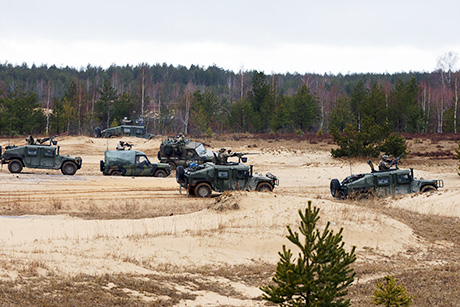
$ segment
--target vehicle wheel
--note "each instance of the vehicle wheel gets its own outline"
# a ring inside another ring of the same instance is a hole
[[[180,167],[177,167],[176,172],[176,181],[180,184],[185,182],[185,172],[183,167],[182,166],[178,166]]]
[[[163,178],[168,176],[167,175],[165,171],[163,170],[156,170],[156,172],[154,174],[155,177],[159,177]]]
[[[273,188],[270,184],[266,182],[263,182],[261,183],[257,186],[256,191],[261,192],[270,192],[274,189]]]
[[[174,162],[170,161],[167,163],[171,166],[171,170],[177,170],[176,164]]]
[[[195,192],[193,188],[190,188],[188,191],[189,195],[195,196]]]
[[[110,175],[113,176],[122,176],[122,175],[121,171],[117,170],[113,171],[112,171]]]
[[[436,191],[436,188],[430,185],[426,186],[425,186],[421,189],[421,193],[427,193]]]
[[[20,173],[22,171],[23,167],[22,163],[18,160],[13,160],[8,163],[8,170],[12,173]]]
[[[103,172],[104,170],[104,166],[105,164],[103,160],[100,160],[100,171]]]
[[[338,179],[332,179],[330,183],[330,187],[331,195],[336,198],[340,197],[338,192],[340,188],[340,183]]]
[[[157,156],[159,161],[161,161],[161,151],[158,151],[158,152]]]
[[[197,185],[194,190],[195,190],[195,195],[199,197],[206,198],[207,198],[211,195],[212,191],[210,185],[207,183],[201,183]]]
[[[62,174],[67,175],[74,175],[76,173],[77,167],[74,162],[67,161],[62,165],[61,170]]]

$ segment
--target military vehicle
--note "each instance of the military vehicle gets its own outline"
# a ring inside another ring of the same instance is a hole
[[[168,163],[173,170],[178,166],[187,166],[191,163],[202,164],[206,162],[212,162],[214,158],[214,155],[212,151],[207,150],[203,144],[198,142],[187,139],[183,140],[176,138],[168,138],[161,143],[160,148],[158,152],[158,160],[163,163]]]
[[[100,162],[100,170],[104,175],[121,176],[143,176],[166,177],[171,174],[171,168],[168,164],[162,163],[151,163],[145,153],[137,150],[116,150],[114,151],[105,151],[104,156],[105,160]]]
[[[397,165],[397,160],[394,160],[393,163],[396,167],[385,170],[375,170],[371,161],[367,161],[371,168],[372,172],[348,176],[341,182],[337,179],[332,179],[330,183],[330,190],[333,197],[339,199],[365,199],[373,196],[380,197],[394,196],[403,194],[435,191],[444,186],[443,180],[426,180],[422,178],[418,179],[415,178],[413,168],[406,170],[399,169]]]
[[[23,146],[17,146],[13,145],[4,147],[6,148],[2,155],[2,151],[1,146],[0,149],[1,164],[8,164],[8,170],[12,173],[20,173],[24,167],[43,169],[60,169],[63,175],[74,175],[78,169],[80,169],[82,165],[82,157],[71,157],[67,155],[63,156],[60,155],[60,146],[56,147],[57,141],[53,139],[57,136],[34,140],[32,136],[29,136],[26,140],[28,144]],[[48,140],[50,144],[45,144]]]
[[[154,135],[146,132],[145,126],[127,125],[118,126],[101,130],[100,128],[96,128],[95,137],[100,138],[122,137],[123,136],[134,136],[136,137],[150,139],[154,137]]]
[[[278,178],[272,174],[267,172],[265,176],[258,174],[253,174],[253,167],[240,162],[247,162],[247,158],[243,157],[245,153],[234,153],[233,155],[239,157],[239,162],[229,162],[222,164],[207,162],[201,165],[194,163],[190,164],[190,166],[186,168],[178,166],[176,172],[176,180],[179,184],[181,188],[185,188],[189,194],[201,197],[209,197],[212,193],[212,191],[221,192],[235,190],[253,191],[254,190],[262,192],[271,191],[279,184]]]

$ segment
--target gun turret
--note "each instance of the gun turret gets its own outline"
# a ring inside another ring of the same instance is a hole
[[[395,165],[396,169],[399,169],[398,164],[400,160],[403,155],[402,153],[400,156],[395,159],[391,161],[390,166],[390,167],[394,165]]]
[[[246,162],[247,160],[248,159],[244,156],[251,155],[256,155],[260,153],[251,153],[233,152],[235,153],[231,153],[231,156],[237,156],[239,160],[238,162],[240,163],[242,162]],[[230,153],[230,149],[229,152]]]

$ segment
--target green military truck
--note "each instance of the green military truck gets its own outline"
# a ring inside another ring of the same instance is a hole
[[[95,133],[95,137],[100,138],[123,137],[132,136],[142,138],[150,139],[154,137],[154,135],[146,132],[145,126],[129,125],[123,125],[101,130],[100,128],[96,128]]]
[[[29,144],[22,146],[16,146],[14,145],[8,146],[7,145],[3,153],[0,145],[0,152],[1,164],[8,164],[8,170],[12,173],[20,173],[24,167],[42,169],[60,169],[63,175],[74,175],[78,169],[80,169],[82,165],[82,157],[72,157],[67,155],[61,156],[60,153],[60,146],[56,146],[58,141],[54,140],[55,136],[43,139],[38,139],[35,141],[31,135],[26,140]],[[48,140],[50,144],[45,144]]]
[[[142,176],[165,177],[169,176],[171,173],[171,168],[168,164],[162,163],[151,163],[145,153],[137,150],[118,150],[114,151],[105,151],[104,157],[104,161],[100,160],[100,170],[104,175],[121,176]]]
[[[160,148],[158,152],[158,160],[163,163],[168,163],[174,171],[178,165],[179,166],[185,167],[192,163],[202,164],[206,162],[212,162],[214,158],[213,152],[206,149],[202,143],[194,141],[188,139],[184,140],[180,140],[176,138],[168,138],[161,143]]]
[[[371,173],[366,173],[347,176],[341,183],[338,179],[332,179],[330,183],[330,190],[333,197],[339,199],[365,199],[373,196],[380,197],[394,196],[403,194],[435,191],[444,186],[443,180],[437,180],[415,179],[413,168],[406,170],[399,169],[396,163],[396,168],[392,168],[385,170],[376,171],[370,161],[367,162],[371,167]]]
[[[249,166],[243,163],[231,162],[221,164],[217,164],[212,162],[208,162],[201,165],[193,163],[185,169],[181,166],[177,167],[176,174],[176,180],[179,184],[181,188],[184,187],[189,194],[201,197],[209,197],[213,191],[220,192],[236,190],[251,191],[255,190],[261,192],[272,191],[279,183],[279,179],[274,175],[267,172],[265,176],[260,174],[253,174],[253,165]],[[241,158],[238,153],[234,153],[244,162],[248,161],[245,157]]]

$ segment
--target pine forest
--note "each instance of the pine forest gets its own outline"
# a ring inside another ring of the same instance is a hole
[[[460,72],[452,70],[446,57],[434,72],[418,72],[387,74],[369,74],[325,75],[292,73],[280,74],[268,74],[258,71],[228,71],[215,66],[205,67],[193,66],[189,67],[160,64],[140,64],[136,66],[112,66],[106,69],[89,65],[85,68],[76,69],[70,67],[14,65],[8,63],[0,64],[0,135],[9,136],[33,134],[47,134],[92,135],[97,126],[102,129],[121,124],[122,118],[141,119],[150,133],[167,135],[181,132],[195,136],[228,133],[329,133],[332,128],[343,131],[348,123],[359,129],[363,122],[371,122],[377,125],[387,125],[391,131],[406,133],[457,133],[460,127],[458,119],[458,92]]]

